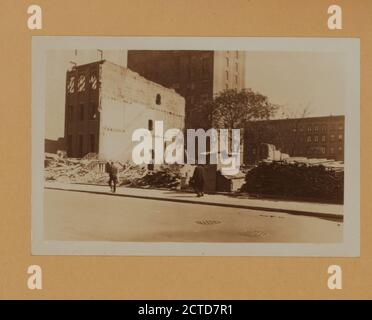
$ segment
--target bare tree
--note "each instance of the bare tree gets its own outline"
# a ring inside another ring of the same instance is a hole
[[[305,103],[301,103],[300,105],[297,109],[289,108],[286,106],[280,106],[278,109],[277,115],[282,119],[286,119],[303,118],[307,117],[313,113],[313,110],[312,103],[309,101]]]

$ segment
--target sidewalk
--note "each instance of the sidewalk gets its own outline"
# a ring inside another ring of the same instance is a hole
[[[116,193],[111,193],[108,186],[59,183],[60,182],[45,182],[45,188],[50,189],[54,189],[70,191],[85,192],[99,194],[104,194],[114,196],[131,197],[145,199],[168,201],[227,207],[277,212],[282,212],[290,214],[303,215],[341,220],[343,219],[343,205],[304,202],[267,200],[257,199],[248,199],[244,197],[216,194],[208,194],[203,197],[199,198],[193,193],[179,191],[122,187],[118,187]]]

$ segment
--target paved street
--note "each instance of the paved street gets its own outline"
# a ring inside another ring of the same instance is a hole
[[[310,242],[314,243],[342,241],[343,223],[336,222],[314,217],[299,216],[273,212],[186,203],[182,203],[125,197],[118,197],[107,195],[57,190],[45,189],[44,218],[44,234],[46,240],[80,240],[113,241],[198,242]]]

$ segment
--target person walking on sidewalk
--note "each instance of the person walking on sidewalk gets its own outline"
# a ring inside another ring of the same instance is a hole
[[[107,161],[105,165],[105,171],[109,176],[108,184],[109,184],[111,190],[112,192],[111,181],[111,162],[109,161]]]
[[[196,194],[197,192],[197,197],[201,197],[204,196],[205,175],[205,171],[203,166],[198,164],[194,171],[192,178],[192,180],[194,187]]]
[[[116,185],[118,181],[117,175],[118,171],[118,169],[112,160],[111,162],[107,162],[105,168],[106,173],[110,174],[109,175],[109,179],[108,183],[112,192],[116,192]]]
[[[114,194],[116,191],[116,187],[118,180],[117,176],[118,172],[118,169],[116,165],[111,160],[110,166],[111,168],[110,173],[109,184],[111,188],[111,190]]]

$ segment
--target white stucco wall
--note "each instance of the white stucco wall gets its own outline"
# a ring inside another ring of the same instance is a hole
[[[105,62],[101,65],[100,76],[101,85],[100,98],[100,122],[99,153],[102,158],[109,160],[124,161],[131,160],[131,156],[133,148],[136,143],[132,143],[132,135],[135,130],[141,128],[148,128],[148,121],[152,119],[154,126],[156,121],[162,120],[164,124],[164,131],[170,128],[184,129],[185,105],[185,100],[173,90],[169,89],[150,81],[127,69],[109,62]],[[161,97],[161,105],[156,104],[156,97],[159,93]]]

